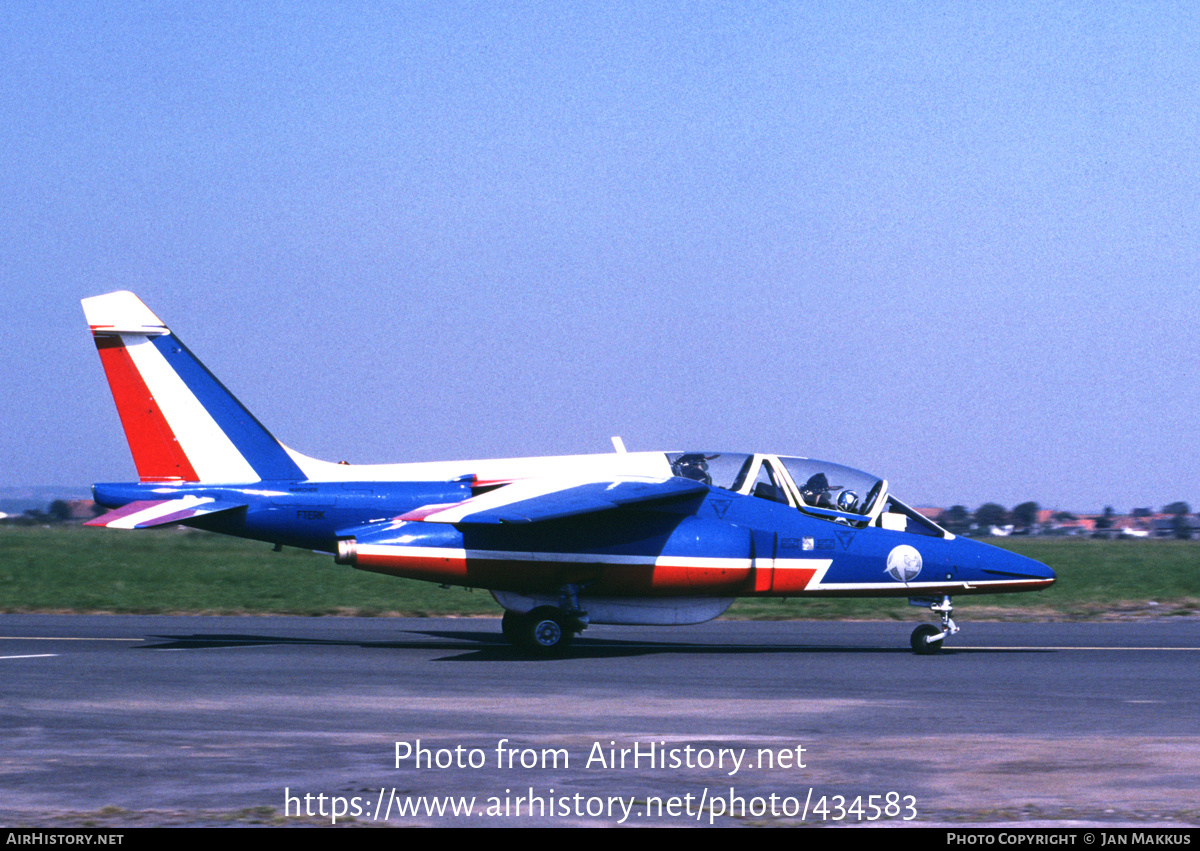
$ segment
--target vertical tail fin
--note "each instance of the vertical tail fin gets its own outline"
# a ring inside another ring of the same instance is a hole
[[[196,481],[234,483],[306,478],[287,451],[134,294],[126,291],[84,299],[82,303],[142,482]]]

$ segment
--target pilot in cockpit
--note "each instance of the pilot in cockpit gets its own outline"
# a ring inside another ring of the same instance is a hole
[[[832,509],[836,508],[831,492],[827,477],[824,473],[816,473],[810,477],[801,488],[801,495],[805,503],[810,506]]]
[[[672,466],[674,475],[699,482],[712,486],[712,479],[709,473],[708,457],[701,453],[688,453],[679,457]],[[709,457],[714,458],[719,457],[714,455]]]
[[[830,486],[825,473],[817,473],[810,477],[801,489],[801,497],[807,505],[820,508],[834,509],[847,513],[859,513],[860,509],[858,495],[853,490],[847,489],[842,485]],[[834,492],[838,492],[835,502]]]

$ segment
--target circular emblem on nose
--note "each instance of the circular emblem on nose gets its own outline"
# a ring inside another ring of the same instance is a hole
[[[915,548],[909,545],[899,545],[892,549],[887,558],[886,572],[895,580],[906,583],[911,581],[917,577],[921,571],[923,564],[921,555]]]

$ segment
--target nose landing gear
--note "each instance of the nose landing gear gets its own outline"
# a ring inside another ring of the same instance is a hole
[[[909,598],[910,605],[925,607],[941,615],[941,630],[931,624],[922,624],[913,631],[910,641],[913,651],[919,655],[930,655],[939,652],[945,637],[957,633],[959,629],[951,617],[953,606],[949,596],[943,596],[939,602],[936,598]]]

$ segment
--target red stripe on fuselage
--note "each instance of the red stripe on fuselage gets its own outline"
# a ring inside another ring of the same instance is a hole
[[[142,481],[199,481],[198,476],[186,456],[128,352],[122,339],[116,336],[95,336],[95,342],[100,355],[139,476]]]
[[[771,580],[768,588],[760,588],[756,587],[756,591],[763,596],[782,596],[803,594],[817,572],[815,568],[799,568],[783,569],[775,567],[771,569]]]
[[[398,546],[395,553],[364,548],[357,551],[352,565],[358,569],[407,578],[522,593],[554,591],[566,584],[586,584],[589,592],[597,596],[669,596],[726,593],[737,595],[747,592],[752,568],[715,568],[704,565],[674,564],[654,564],[652,558],[643,564],[606,563],[601,556],[595,562],[522,559],[515,554],[512,558],[482,558],[465,556],[461,551],[448,551],[446,555],[406,553]]]

